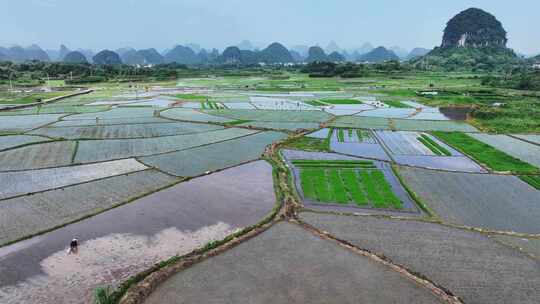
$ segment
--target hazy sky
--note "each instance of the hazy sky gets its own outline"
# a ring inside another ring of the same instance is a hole
[[[442,1],[426,0],[253,0],[37,0],[0,0],[0,14],[1,26],[0,45],[7,46],[14,44],[28,45],[35,42],[44,48],[57,48],[62,42],[70,48],[114,49],[125,46],[140,48],[154,47],[160,50],[177,44],[196,43],[206,47],[222,47],[238,43],[244,39],[263,44],[279,40],[287,46],[319,44],[324,47],[333,39],[342,47],[350,48],[369,42],[375,45],[393,46],[397,45],[409,49],[419,46],[432,47],[439,44],[445,24],[452,16],[469,7],[479,7],[492,13],[501,21],[508,32],[509,46],[520,52],[531,54],[540,53],[540,40],[538,36],[540,25],[540,0],[516,0],[512,1],[490,0],[469,1],[463,0]]]

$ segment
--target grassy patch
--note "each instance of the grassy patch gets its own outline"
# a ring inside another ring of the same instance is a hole
[[[236,120],[234,121],[228,122],[225,124],[230,125],[239,125],[251,122],[251,120]]]
[[[435,141],[431,138],[425,134],[422,134],[421,136],[417,138],[417,139],[435,154],[438,155],[451,156],[451,153],[445,148],[440,145]]]
[[[330,152],[329,141],[328,139],[323,139],[306,137],[304,136],[285,143],[283,147],[289,149],[303,150],[307,151],[324,152]]]
[[[519,173],[534,173],[538,172],[538,168],[511,156],[471,137],[464,133],[460,132],[444,132],[436,131],[432,133],[447,143],[453,146],[472,157],[477,161],[496,171]]]
[[[358,100],[354,99],[323,99],[322,102],[329,104],[339,105],[342,104],[362,104],[362,102]]]
[[[538,190],[540,190],[540,176],[519,176],[519,178],[533,187]]]

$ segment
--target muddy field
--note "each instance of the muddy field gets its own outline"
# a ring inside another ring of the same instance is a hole
[[[340,239],[351,242],[357,246],[388,257],[393,261],[427,277],[434,282],[449,289],[456,295],[463,299],[464,303],[478,304],[493,303],[536,303],[540,295],[540,262],[529,257],[515,250],[495,242],[481,234],[434,224],[412,221],[387,220],[370,217],[340,216],[309,213],[302,213],[300,218],[319,229],[326,231]]]
[[[514,176],[483,174],[476,174],[445,172],[405,167],[400,167],[399,173],[412,190],[439,216],[445,220],[457,224],[494,230],[512,231],[526,233],[536,234],[540,233],[540,227],[537,222],[540,215],[540,192]]]
[[[116,283],[162,260],[177,254],[184,254],[213,240],[221,239],[239,228],[257,223],[271,211],[275,204],[275,198],[272,182],[272,167],[265,162],[259,161],[211,175],[195,179],[156,193],[105,213],[38,237],[0,249],[0,302],[8,304],[23,303],[89,303],[93,289],[99,285]],[[66,255],[67,244],[74,237],[78,237],[81,242],[78,255]]]
[[[442,303],[434,294],[388,268],[369,259],[342,248],[331,242],[323,240],[296,225],[285,223],[279,223],[262,234],[218,256],[200,263],[174,276],[159,287],[144,303],[151,304],[194,303],[240,303],[248,299],[250,303],[403,303]],[[379,292],[380,285],[384,282],[393,288],[386,289],[384,293]]]

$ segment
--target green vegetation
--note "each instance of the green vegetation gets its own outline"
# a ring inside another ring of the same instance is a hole
[[[302,188],[305,197],[319,202],[344,204],[353,203],[359,206],[365,206],[370,202],[374,208],[387,208],[402,209],[402,203],[394,193],[385,178],[384,173],[376,168],[372,162],[368,161],[334,161],[312,160],[296,160],[292,163],[300,169],[300,176]]]
[[[310,100],[308,101],[304,101],[304,103],[314,106],[326,106],[328,105],[317,100]]]
[[[444,141],[448,144],[460,150],[464,153],[493,170],[502,172],[525,173],[535,173],[539,171],[536,167],[522,161],[494,148],[473,138],[462,132],[445,132],[435,131],[433,134]]]
[[[440,145],[426,134],[421,134],[421,136],[417,138],[420,142],[421,142],[434,153],[437,155],[451,156],[452,154],[445,148]]]
[[[10,93],[6,92],[0,93],[0,104],[27,104],[39,102],[47,99],[61,96],[66,95],[72,93],[69,91],[56,91],[52,92],[48,92],[26,93]]]
[[[348,168],[359,168],[372,169],[376,169],[376,167],[372,161],[356,160],[334,160],[330,161],[320,160],[293,160],[292,163],[294,165],[301,168],[308,167],[325,167]]]
[[[384,100],[383,102],[389,106],[391,107],[398,108],[412,108],[412,107],[399,101],[395,100]]]
[[[321,152],[330,152],[329,139],[322,139],[306,137],[305,136],[293,140],[288,142],[284,146],[284,148],[291,149],[310,151]]]
[[[527,175],[521,175],[523,176],[519,176],[519,178],[533,187],[538,190],[540,190],[540,176],[536,175],[535,176]]]
[[[345,142],[344,131],[344,130],[340,128],[336,130],[339,132],[337,134],[338,142],[342,142],[341,143]]]
[[[323,99],[322,102],[329,104],[341,105],[344,104],[362,104],[362,102],[358,100],[354,99]]]
[[[205,102],[201,102],[201,105],[202,109],[215,109],[213,110],[225,109],[225,107],[223,104],[212,101],[209,101]]]
[[[173,96],[179,99],[186,100],[207,100],[210,98],[207,96],[191,94],[177,94]]]

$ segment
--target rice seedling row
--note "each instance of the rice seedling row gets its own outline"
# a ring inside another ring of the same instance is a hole
[[[57,227],[125,202],[165,186],[175,181],[175,179],[165,174],[150,170],[146,170],[122,176],[118,176],[72,186],[57,190],[53,190],[35,194],[30,196],[21,196],[0,202],[0,245]]]
[[[470,136],[507,154],[528,163],[540,168],[540,145],[536,145],[532,143],[530,143],[505,135],[499,135],[485,134],[479,133],[477,134],[470,134]]]
[[[77,166],[72,166],[28,171],[6,172],[0,172],[0,183],[2,187],[0,190],[0,199],[4,199],[24,194],[40,192],[52,189],[90,181],[109,177],[117,175],[126,174],[147,169],[147,167],[133,159],[126,159],[117,161]]]
[[[539,169],[531,165],[505,153],[466,134],[461,132],[433,132],[433,134],[447,143],[459,149],[481,163],[496,171],[520,173],[537,173]]]
[[[249,135],[256,133],[256,131],[236,128],[225,129],[201,133],[150,138],[138,139],[108,139],[96,141],[94,140],[83,140],[79,142],[79,147],[76,154],[75,163],[83,163],[94,162],[157,154],[172,152],[209,144]]]
[[[72,157],[75,150],[76,143],[72,141],[57,141],[55,142],[38,143],[2,152],[0,152],[0,171],[19,170],[27,170],[70,165],[72,161]]]
[[[204,173],[222,169],[250,161],[260,158],[266,146],[275,141],[280,140],[286,137],[285,133],[273,132],[263,132],[204,146],[181,151],[139,158],[142,162],[148,165],[159,169],[172,175],[188,177],[200,175]]]
[[[354,204],[361,206],[365,206],[369,201],[374,208],[395,209],[402,209],[402,204],[400,200],[393,192],[382,171],[374,167],[364,167],[370,163],[363,161],[355,163],[355,161],[318,161],[308,160],[294,161],[291,162],[299,169],[300,180],[305,198],[323,203]]]
[[[540,190],[540,176],[536,175],[535,176],[527,175],[521,175],[523,176],[519,176],[519,178],[533,187],[538,190]]]
[[[434,154],[439,155],[451,156],[452,155],[448,150],[444,148],[428,136],[425,134],[421,134],[417,139],[433,152]]]

